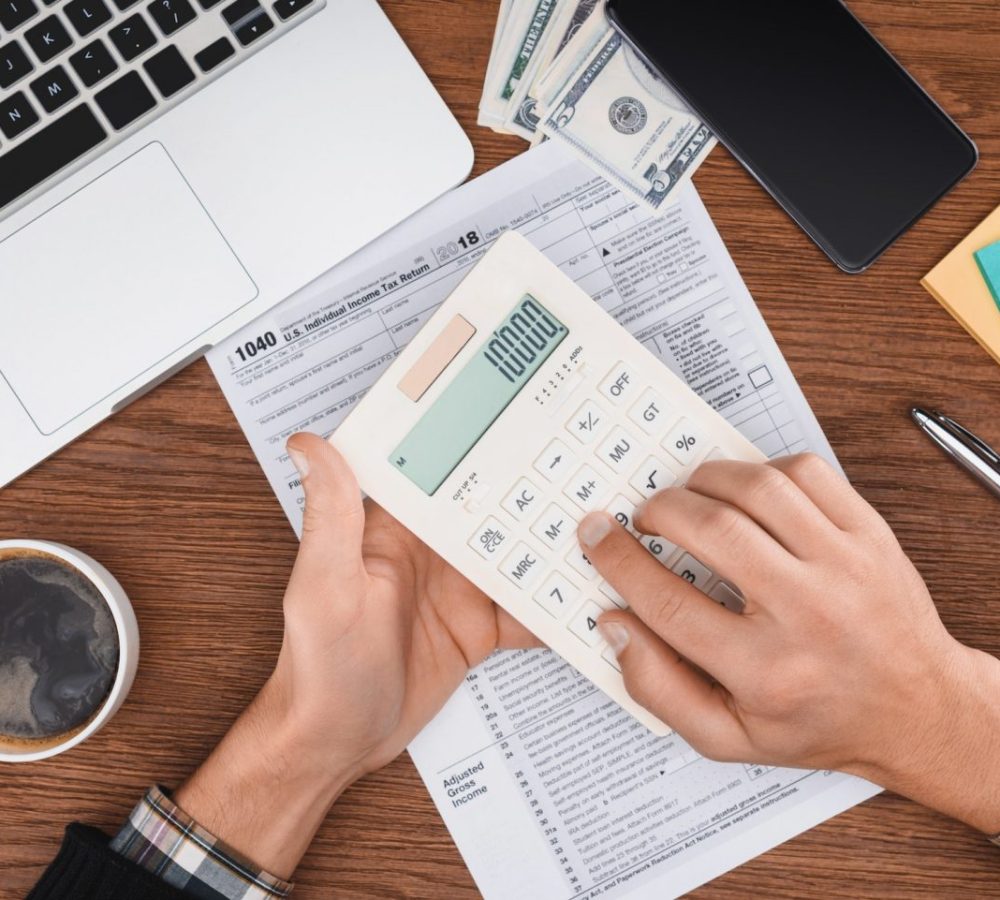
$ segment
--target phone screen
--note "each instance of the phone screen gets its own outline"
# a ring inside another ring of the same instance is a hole
[[[976,165],[976,147],[838,0],[760,0],[756,2],[706,0],[690,3],[652,3],[647,0],[607,0],[610,19],[645,61],[665,79],[832,259],[846,271],[862,271],[941,196]]]

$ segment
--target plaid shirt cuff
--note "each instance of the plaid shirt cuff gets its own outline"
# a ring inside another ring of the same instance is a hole
[[[111,849],[156,875],[168,884],[193,896],[213,900],[264,900],[287,897],[294,886],[261,870],[200,826],[171,801],[162,788],[152,786],[133,810],[127,822],[110,844]]]

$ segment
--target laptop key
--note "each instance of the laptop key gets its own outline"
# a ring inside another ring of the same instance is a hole
[[[273,29],[274,25],[270,17],[262,11],[260,15],[247,22],[235,29],[234,33],[242,45],[246,46],[256,40],[264,34]]]
[[[264,10],[256,0],[237,0],[222,10],[222,15],[241,44],[247,46],[273,28],[273,22]]]
[[[18,145],[0,155],[0,208],[4,207],[101,143],[108,136],[93,112],[85,105],[80,105],[44,127]]]
[[[60,65],[30,83],[31,88],[39,102],[46,112],[52,113],[78,95],[78,91],[70,79],[64,68]]]
[[[195,74],[176,47],[171,45],[160,51],[145,61],[143,65],[147,73],[164,98],[170,97],[195,80]]]
[[[13,139],[39,121],[39,117],[23,92],[17,92],[2,102],[0,102],[0,129],[7,138]]]
[[[108,35],[123,58],[127,63],[151,47],[156,43],[156,39],[152,31],[140,15],[135,14],[109,30]]]
[[[138,2],[138,0],[114,0],[115,5],[119,11],[124,11],[130,8]]]
[[[206,47],[195,55],[195,61],[203,72],[208,72],[235,54],[235,49],[229,40],[222,37]]]
[[[0,88],[7,88],[32,71],[33,67],[26,54],[19,44],[11,42],[0,47]]]
[[[216,6],[222,0],[198,0],[199,4],[203,10],[208,10]]]
[[[148,6],[148,11],[165,36],[169,36],[193,20],[196,15],[195,10],[187,0],[156,0]]]
[[[50,15],[26,31],[25,38],[40,61],[45,63],[72,45],[72,39],[56,15]]]
[[[118,68],[106,46],[99,40],[95,40],[70,56],[69,61],[80,79],[86,87],[91,87],[109,74]]]
[[[156,101],[138,73],[132,70],[97,93],[95,99],[114,129],[121,130],[142,115],[155,107]]]
[[[102,0],[72,0],[63,7],[64,12],[79,35],[85,37],[104,24],[112,18],[112,14]]]
[[[11,32],[37,13],[39,9],[32,0],[0,0],[0,26]]]
[[[283,20],[288,19],[310,4],[314,0],[277,0],[273,7],[275,14]]]

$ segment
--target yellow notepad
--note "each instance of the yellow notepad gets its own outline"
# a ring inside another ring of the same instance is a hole
[[[998,207],[971,233],[922,279],[921,283],[987,351],[1000,364],[1000,313],[973,255],[978,250],[1000,239],[1000,207]]]

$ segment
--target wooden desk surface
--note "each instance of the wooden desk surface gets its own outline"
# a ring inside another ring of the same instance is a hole
[[[176,786],[207,753],[262,683],[280,646],[282,593],[297,543],[215,382],[202,360],[0,493],[0,538],[27,536],[66,542],[100,559],[117,575],[135,603],[143,636],[141,667],[128,702],[108,727],[80,748],[47,763],[0,767],[0,898],[22,897],[53,854],[65,822],[75,818],[113,831],[141,793],[153,781]],[[913,400],[940,407],[1000,444],[1000,369],[918,285],[919,278],[1000,201],[1000,9],[993,0],[852,0],[851,6],[979,145],[982,160],[973,175],[934,209],[866,275],[840,274],[720,147],[695,178],[711,214],[851,479],[888,520],[926,578],[947,625],[960,640],[1000,654],[1000,557],[993,532],[1000,506],[930,446],[906,418]],[[1000,896],[1000,852],[963,826],[897,797],[883,795],[799,837],[700,890],[699,897],[827,897]],[[298,872],[298,897],[475,897],[475,887],[407,756],[350,790],[336,807]],[[496,0],[385,0],[386,11],[474,141],[478,175],[523,150],[524,143],[474,125],[495,18]]]

